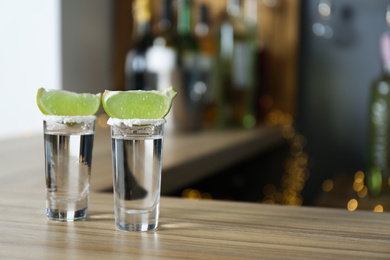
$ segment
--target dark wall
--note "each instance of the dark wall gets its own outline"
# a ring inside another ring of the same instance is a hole
[[[365,170],[366,164],[366,152],[369,90],[371,82],[381,73],[381,62],[379,50],[379,38],[382,33],[390,30],[386,23],[386,13],[390,0],[302,0],[302,9],[299,88],[297,129],[307,138],[306,150],[311,160],[311,176],[306,185],[303,195],[307,204],[312,203],[321,187],[323,181],[338,174],[352,174],[359,170]],[[331,4],[331,15],[327,18],[321,17],[318,11],[318,6],[321,2]]]

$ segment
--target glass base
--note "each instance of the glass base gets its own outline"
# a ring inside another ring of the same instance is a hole
[[[74,211],[69,211],[54,209],[47,208],[46,211],[46,212],[48,219],[55,221],[66,222],[68,222],[80,220],[85,218],[87,213],[88,208],[86,208]]]
[[[115,223],[117,228],[124,231],[150,231],[156,229],[158,225],[159,213],[159,203],[155,206],[148,210],[128,210],[116,206],[115,211]]]
[[[131,224],[117,223],[116,221],[116,227],[121,230],[126,231],[149,231],[153,230],[157,228],[157,223],[151,224]]]

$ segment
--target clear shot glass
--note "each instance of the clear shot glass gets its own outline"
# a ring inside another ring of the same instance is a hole
[[[45,169],[46,185],[46,212],[48,219],[56,221],[73,221],[85,218],[88,210],[89,193],[90,177],[95,124],[95,116],[74,117],[52,116],[45,116],[43,120],[44,136]]]
[[[113,175],[114,196],[115,212],[115,224],[118,229],[128,231],[149,231],[158,227],[161,181],[162,155],[164,129],[165,119],[151,120],[121,120],[109,118],[108,123],[111,127],[112,147]]]

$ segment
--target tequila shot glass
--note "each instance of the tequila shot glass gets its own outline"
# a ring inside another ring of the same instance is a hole
[[[56,221],[74,221],[86,218],[88,208],[90,177],[95,124],[96,116],[75,116],[71,117],[59,116],[45,116],[43,120],[44,136],[45,169],[46,185],[46,212],[48,219]]]
[[[122,120],[110,118],[107,123],[111,126],[112,148],[113,176],[115,215],[115,224],[118,229],[128,231],[147,231],[155,229],[158,227],[161,181],[162,155],[164,129],[165,119],[149,120]]]

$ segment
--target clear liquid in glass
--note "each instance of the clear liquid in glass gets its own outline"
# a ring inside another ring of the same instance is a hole
[[[163,142],[162,135],[157,135],[147,136],[119,136],[112,135],[112,150],[114,178],[114,187],[115,209],[116,226],[121,230],[136,231],[146,231],[155,229],[158,224],[160,193],[161,173],[162,151],[162,146]]]
[[[71,221],[85,218],[88,209],[89,185],[91,170],[91,165],[93,144],[94,134],[57,134],[44,132],[44,136],[46,188],[46,198],[47,218],[58,221]]]

